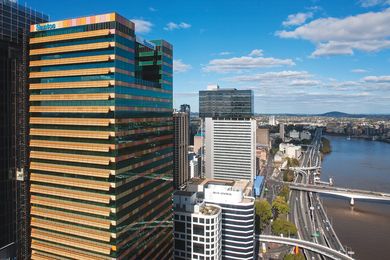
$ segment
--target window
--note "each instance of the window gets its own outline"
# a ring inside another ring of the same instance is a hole
[[[196,254],[197,253],[203,254],[204,252],[204,246],[203,244],[195,243],[193,245],[193,250]]]
[[[204,226],[200,225],[193,225],[193,233],[197,235],[204,235]]]
[[[185,231],[185,226],[183,222],[181,222],[175,221],[174,225],[174,229],[175,231],[184,233]]]

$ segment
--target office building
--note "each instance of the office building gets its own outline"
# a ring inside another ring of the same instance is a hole
[[[199,172],[200,174],[200,156],[199,156],[193,152],[188,154],[189,166],[189,177],[190,179],[196,177],[200,177]]]
[[[204,118],[208,117],[213,118],[246,118],[254,116],[254,110],[253,101],[254,99],[252,90],[223,89],[220,89],[218,85],[214,88],[210,88],[207,90],[199,91],[199,117]]]
[[[294,129],[289,132],[289,136],[290,138],[299,140],[300,136],[300,132]]]
[[[189,171],[188,148],[188,116],[189,116],[187,112],[182,112],[174,111],[173,115],[174,129],[174,154],[173,158],[174,162],[173,177],[174,188],[179,189],[189,178]]]
[[[297,159],[298,159],[301,157],[302,153],[302,148],[301,146],[297,146],[293,144],[289,143],[280,143],[279,146],[279,151],[286,157]]]
[[[243,179],[250,181],[254,180],[256,168],[256,120],[251,118],[238,120],[226,119],[218,119],[206,118],[205,121],[205,177],[209,178],[226,179],[238,180]]]
[[[285,139],[285,125],[282,123],[280,123],[279,126],[279,133],[280,137],[284,143]]]
[[[269,125],[271,126],[275,126],[276,124],[275,116],[270,116],[269,119]]]
[[[0,132],[0,248],[0,259],[14,258],[23,259],[29,258],[29,204],[28,183],[29,179],[28,160],[28,90],[27,86],[28,42],[30,25],[35,23],[48,21],[48,16],[23,5],[19,5],[16,1],[0,0],[0,115],[1,119]]]
[[[193,178],[188,183],[186,192],[196,192],[196,196],[198,203],[205,203],[206,206],[217,206],[221,208],[222,212],[222,259],[248,259],[252,260],[254,257],[254,211],[253,182],[243,180],[235,181],[231,181],[212,179],[205,179]]]
[[[32,259],[168,259],[172,253],[172,212],[173,136],[172,103],[172,45],[163,40],[148,41],[135,35],[135,24],[115,13],[110,13],[35,25],[31,27],[30,52],[30,123],[31,213]]]
[[[221,259],[222,253],[222,212],[221,207],[212,204],[208,205],[204,202],[198,202],[197,193],[188,191],[176,191],[173,196],[174,220],[174,260],[189,259],[203,259],[216,260]]]
[[[269,148],[270,146],[269,129],[267,128],[257,128],[256,131],[256,142],[258,146]]]
[[[190,125],[191,119],[191,112],[190,105],[186,104],[182,104],[180,107],[180,112],[184,112],[188,114],[188,124],[187,122],[188,128],[188,145],[194,144],[191,141],[191,123]]]

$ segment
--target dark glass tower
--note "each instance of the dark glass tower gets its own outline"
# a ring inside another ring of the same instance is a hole
[[[0,259],[18,257],[18,259],[28,258],[29,250],[29,229],[28,206],[28,151],[27,147],[28,139],[28,101],[27,78],[27,48],[30,25],[47,21],[48,17],[29,8],[7,0],[0,0],[0,116],[1,120],[0,129],[0,242]],[[16,172],[20,173],[16,179]]]
[[[216,88],[215,89],[209,90],[199,91],[199,117],[224,118],[248,118],[252,117],[254,113],[253,98],[253,90],[222,89]]]

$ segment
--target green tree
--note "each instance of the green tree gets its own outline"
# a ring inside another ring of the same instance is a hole
[[[270,204],[267,200],[263,199],[259,200],[256,200],[255,203],[256,223],[256,233],[261,233],[262,228],[263,228],[269,223],[272,218],[272,209]]]
[[[301,253],[297,254],[298,255],[294,254],[288,254],[284,256],[283,260],[305,260],[305,258],[303,254]]]
[[[278,217],[281,213],[282,214],[284,215],[289,213],[289,206],[284,197],[280,196],[278,196],[273,200],[272,205],[272,207],[275,212]]]
[[[321,149],[320,148],[321,153],[325,154],[329,154],[331,151],[331,147],[330,142],[327,138],[323,137],[321,139],[322,144]]]
[[[278,195],[284,197],[285,201],[288,201],[289,197],[289,194],[290,190],[288,186],[287,185],[283,185]]]
[[[285,219],[279,218],[278,218],[274,221],[273,222],[271,227],[273,235],[278,235],[278,236],[282,234],[285,236],[295,236],[297,233],[297,229],[295,225],[291,222]]]

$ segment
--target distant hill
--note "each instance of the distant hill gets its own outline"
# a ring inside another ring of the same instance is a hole
[[[337,111],[331,111],[333,112],[322,113],[324,114],[320,114],[317,116],[333,117],[351,117],[355,116],[354,114],[350,114]]]

